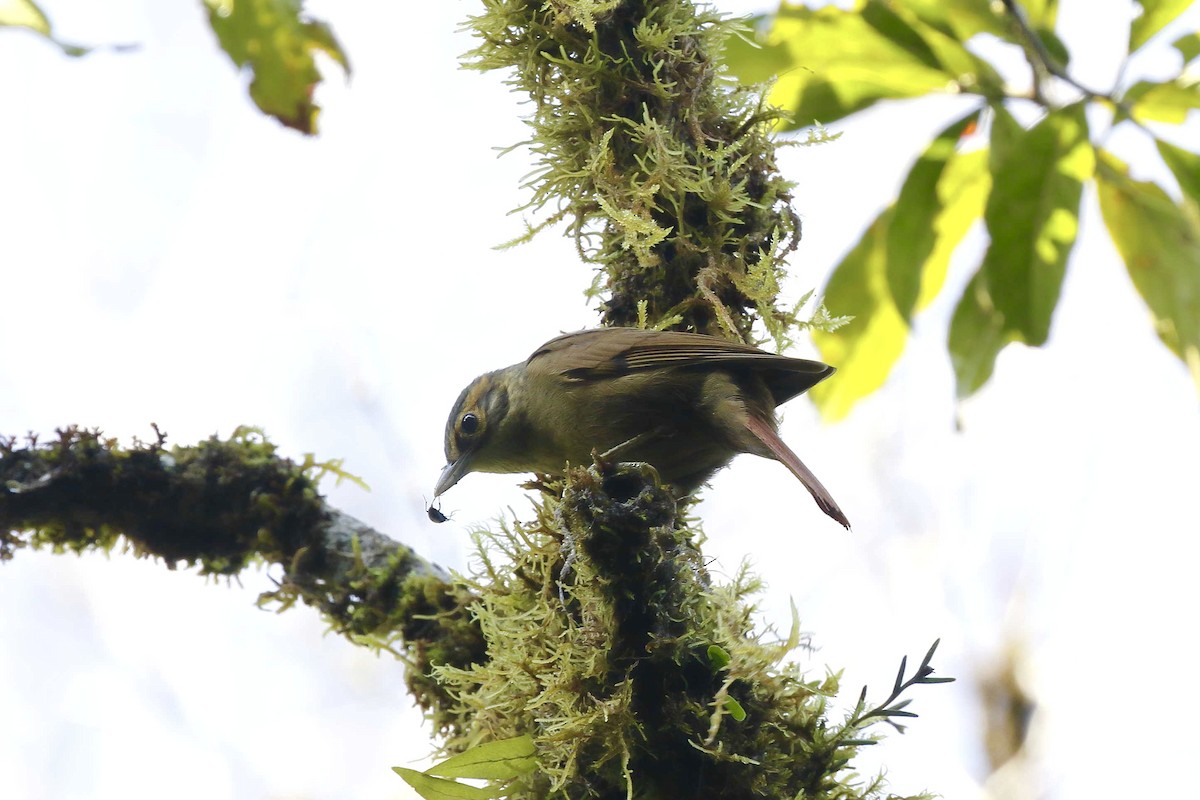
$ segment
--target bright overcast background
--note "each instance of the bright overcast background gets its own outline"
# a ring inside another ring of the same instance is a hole
[[[551,335],[596,323],[582,296],[593,274],[554,232],[509,252],[491,249],[520,233],[524,152],[498,158],[495,149],[524,139],[518,102],[496,76],[458,70],[458,58],[473,42],[457,28],[478,3],[309,3],[347,47],[355,72],[348,86],[328,64],[321,137],[307,140],[256,112],[194,2],[45,0],[61,39],[90,43],[139,43],[138,51],[69,59],[30,34],[0,31],[0,332],[0,432],[17,435],[77,423],[123,438],[151,436],[156,421],[176,444],[259,424],[287,455],[341,459],[372,488],[325,486],[331,502],[450,568],[470,565],[468,528],[529,507],[513,476],[470,476],[444,498],[452,523],[432,526],[422,510],[441,465],[443,420],[462,386],[478,373],[517,361]],[[746,456],[717,477],[701,506],[714,573],[728,576],[747,558],[767,582],[761,616],[787,630],[792,598],[817,650],[803,658],[815,674],[844,667],[846,704],[864,682],[882,700],[903,654],[917,658],[940,636],[936,668],[959,682],[912,692],[919,719],[857,761],[868,772],[886,765],[893,792],[985,797],[979,681],[1004,652],[1021,653],[1019,680],[1038,705],[1030,736],[1036,760],[1013,779],[1022,797],[1178,796],[1190,782],[1196,746],[1184,729],[1197,710],[1191,635],[1198,603],[1196,494],[1200,489],[1200,421],[1195,390],[1183,366],[1159,344],[1087,194],[1082,227],[1048,348],[1009,348],[980,396],[956,408],[944,337],[951,305],[945,298],[922,316],[892,381],[841,425],[821,426],[803,399],[786,407],[784,434],[855,522],[850,534],[822,515],[782,466]],[[431,749],[429,728],[405,692],[401,665],[330,636],[307,608],[275,616],[253,606],[269,577],[253,569],[231,586],[122,555],[57,556],[24,552],[0,568],[0,795],[16,800],[124,798],[413,798],[389,766],[419,764]],[[806,236],[792,263],[791,297],[819,285],[877,210],[892,199],[917,150],[963,106],[949,101],[900,104],[835,125],[844,136],[828,146],[783,151]],[[1085,84],[1111,86],[1130,4],[1063,0],[1059,27]],[[1111,143],[1135,163],[1149,151],[1131,136]],[[951,300],[967,278],[968,258],[951,275]],[[735,14],[764,10],[765,4],[717,4]]]

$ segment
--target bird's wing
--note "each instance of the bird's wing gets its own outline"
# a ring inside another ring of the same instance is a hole
[[[642,330],[630,328],[597,328],[562,335],[548,342],[532,354],[526,364],[530,370],[582,379],[596,379],[646,369],[708,365],[741,365],[762,370],[778,405],[832,374],[835,369],[820,362],[772,354],[749,345],[704,335],[683,332]]]

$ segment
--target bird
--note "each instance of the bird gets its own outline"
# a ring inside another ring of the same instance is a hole
[[[820,362],[774,354],[750,345],[704,334],[617,327],[600,327],[563,334],[538,347],[526,360],[479,376],[464,389],[455,402],[445,428],[446,463],[433,490],[436,499],[471,472],[563,474],[567,465],[588,463],[598,452],[614,460],[650,463],[679,498],[690,495],[741,452],[779,460],[804,485],[822,511],[849,530],[850,522],[826,488],[779,436],[775,408],[835,373],[835,368]]]

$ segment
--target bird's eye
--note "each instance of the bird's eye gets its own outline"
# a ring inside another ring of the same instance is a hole
[[[465,413],[461,419],[460,424],[460,431],[467,436],[475,434],[479,428],[479,419],[475,413]]]

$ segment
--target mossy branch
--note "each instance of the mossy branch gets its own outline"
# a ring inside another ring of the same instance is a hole
[[[639,303],[645,302],[649,323],[749,340],[756,317],[779,342],[799,321],[795,309],[777,307],[776,298],[784,257],[797,246],[802,227],[791,205],[791,185],[778,171],[768,127],[776,117],[756,88],[737,85],[720,67],[718,55],[739,24],[684,0],[531,3],[520,0],[485,0],[486,11],[468,24],[482,43],[468,55],[468,65],[481,70],[507,69],[514,90],[529,95],[535,108],[527,119],[532,134],[528,146],[539,165],[526,185],[532,194],[521,210],[534,214],[550,208],[548,219],[530,229],[529,235],[564,219],[584,258],[600,266],[604,276],[596,283],[605,324],[636,326]]]
[[[0,439],[0,562],[24,548],[78,553],[123,547],[139,557],[159,557],[172,570],[178,565],[195,568],[204,576],[232,576],[256,561],[283,568],[277,588],[260,596],[260,605],[285,608],[299,601],[318,609],[334,630],[357,642],[402,653],[411,664],[409,685],[426,708],[442,703],[439,688],[427,680],[430,663],[468,664],[483,657],[483,640],[466,610],[474,600],[443,569],[349,515],[325,505],[315,482],[324,473],[349,478],[337,462],[318,462],[309,456],[301,464],[280,456],[275,446],[257,429],[241,428],[226,440],[213,437],[195,446],[168,446],[156,427],[156,439],[126,448],[96,431],[67,427],[49,441]]]

